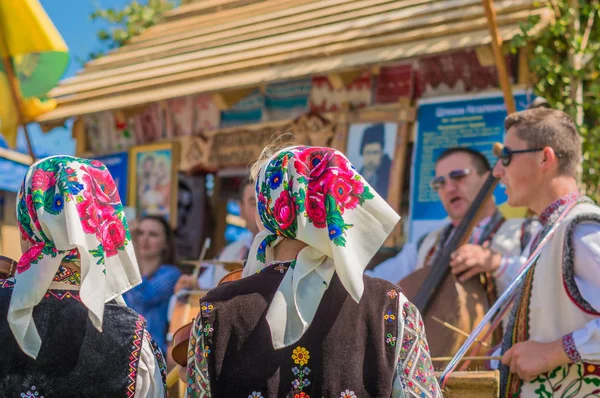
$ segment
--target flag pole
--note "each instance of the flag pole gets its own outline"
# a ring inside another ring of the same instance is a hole
[[[482,0],[487,20],[491,38],[491,42],[499,81],[503,93],[505,105],[507,110],[507,115],[516,112],[515,100],[513,96],[509,77],[508,75],[504,56],[502,52],[502,46],[503,42],[499,32],[496,17],[496,12],[493,4],[493,0]]]
[[[36,158],[31,141],[27,127],[27,125],[24,121],[23,112],[21,106],[21,102],[19,98],[17,80],[12,63],[8,57],[0,57],[2,60],[4,68],[6,71],[10,89],[12,97],[16,107],[19,124],[23,127],[28,147],[29,153],[32,158],[32,161],[35,162]],[[8,48],[5,45],[4,48]]]

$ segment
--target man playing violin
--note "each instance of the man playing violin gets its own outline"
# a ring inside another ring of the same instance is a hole
[[[539,258],[527,272],[512,309],[509,322],[502,344],[501,397],[584,397],[599,396],[600,368],[600,208],[587,197],[580,196],[576,178],[581,159],[581,143],[576,126],[572,119],[562,111],[540,108],[512,114],[505,121],[506,134],[504,148],[494,173],[506,187],[510,206],[526,206],[538,214],[542,229],[525,250],[524,255],[534,251],[545,235],[556,225],[555,232],[541,249]],[[562,215],[564,220],[556,221]]]
[[[491,171],[490,163],[481,153],[469,148],[456,147],[445,150],[436,161],[435,176],[431,182],[431,186],[438,194],[450,221],[447,225],[420,238],[416,244],[410,243],[405,244],[402,251],[396,256],[380,264],[371,271],[366,271],[367,275],[378,277],[397,283],[411,273],[427,265],[432,265],[444,246],[450,239],[455,229],[461,222]],[[523,219],[504,219],[492,197],[483,206],[482,216],[473,230],[469,243],[458,248],[453,254],[450,266],[453,274],[460,275],[459,280],[463,281],[481,273],[492,273],[496,282],[496,288],[500,293],[506,288],[523,261],[519,256],[534,228],[534,224]]]

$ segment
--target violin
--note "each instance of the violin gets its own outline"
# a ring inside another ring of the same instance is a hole
[[[17,261],[14,260],[8,257],[0,255],[0,279],[6,279],[14,276],[16,269],[17,265]]]

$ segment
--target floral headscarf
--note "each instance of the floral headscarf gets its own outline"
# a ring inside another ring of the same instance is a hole
[[[30,241],[31,246],[21,257],[17,266],[14,289],[9,308],[8,319],[12,331],[20,347],[27,355],[36,358],[41,346],[41,340],[32,318],[33,309],[42,299],[59,271],[61,262],[78,262],[81,277],[80,296],[82,303],[88,308],[89,316],[95,327],[101,331],[105,303],[116,298],[122,301],[121,294],[141,282],[141,278],[133,250],[129,231],[115,183],[107,169],[101,162],[65,156],[57,156],[41,160],[29,168],[18,196],[17,217],[22,239]]]
[[[314,147],[291,147],[278,152],[260,169],[256,183],[258,213],[265,229],[256,235],[244,273],[244,277],[258,272],[273,259],[273,248],[284,238],[296,239],[309,245],[301,251],[283,279],[267,313],[267,318],[271,331],[273,346],[277,348],[288,346],[298,341],[311,324],[319,304],[334,274],[338,275],[344,287],[357,303],[361,299],[364,288],[362,275],[368,263],[394,228],[400,218],[390,206],[373,190],[342,153],[330,148]]]

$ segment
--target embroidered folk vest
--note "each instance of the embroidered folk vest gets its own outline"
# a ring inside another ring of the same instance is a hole
[[[600,316],[582,297],[574,280],[573,231],[577,224],[583,222],[600,222],[600,208],[590,203],[579,203],[571,210],[543,249],[537,261],[527,274],[511,316],[503,344],[504,351],[519,342],[530,340],[541,342],[555,341],[570,333],[583,327],[590,321]],[[548,373],[541,375],[531,383],[524,382],[515,375],[510,374],[505,366],[501,367],[501,396],[513,398],[546,397],[566,398],[575,397],[600,397],[600,367],[596,364],[578,363],[560,367]]]
[[[364,277],[365,289],[360,304],[353,301],[335,274],[324,295],[311,325],[299,341],[291,346],[277,350],[273,348],[266,316],[267,310],[287,269],[284,265],[266,267],[260,273],[230,284],[225,284],[211,291],[201,301],[201,313],[205,334],[205,340],[212,397],[339,397],[352,391],[355,397],[387,397],[391,395],[396,363],[396,341],[398,337],[398,287],[384,280]]]
[[[1,348],[0,363],[0,397],[7,397],[95,397],[134,397],[138,365],[145,327],[145,320],[130,309],[112,302],[105,305],[102,333],[98,332],[89,319],[87,308],[81,303],[78,291],[50,290],[34,309],[33,317],[42,341],[41,349],[36,360],[23,353],[18,345],[6,320],[13,286],[10,280],[0,280],[0,344]]]

